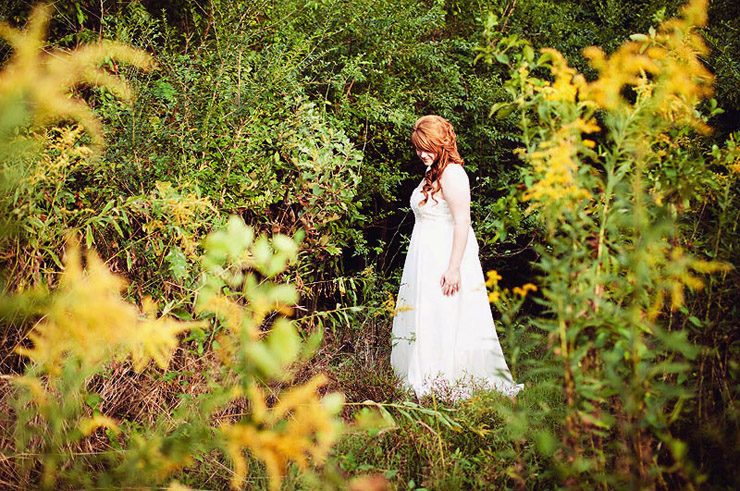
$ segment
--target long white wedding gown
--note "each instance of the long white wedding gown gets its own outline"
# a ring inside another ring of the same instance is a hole
[[[420,185],[412,192],[411,201],[415,222],[401,280],[392,331],[393,339],[391,362],[396,374],[420,397],[438,388],[451,387],[454,394],[467,396],[476,388],[494,389],[511,396],[516,395],[523,386],[515,384],[505,360],[495,329],[478,252],[478,244],[471,226],[460,268],[461,279],[459,292],[445,297],[440,286],[440,280],[449,263],[453,237],[453,220],[448,204],[437,194],[421,207],[418,203],[424,198]]]

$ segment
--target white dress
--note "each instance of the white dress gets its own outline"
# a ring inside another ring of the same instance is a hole
[[[454,394],[466,396],[475,388],[496,389],[513,397],[523,386],[513,382],[496,333],[482,269],[478,254],[478,244],[471,226],[460,268],[460,291],[450,296],[444,296],[439,282],[449,263],[453,237],[453,220],[448,204],[437,194],[421,207],[418,203],[424,198],[420,185],[412,192],[411,201],[415,222],[405,263],[394,316],[391,362],[396,374],[420,397],[437,388],[452,387]]]

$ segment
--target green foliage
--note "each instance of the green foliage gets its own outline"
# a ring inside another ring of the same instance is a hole
[[[13,34],[0,50],[5,69],[0,77],[0,258],[4,281],[0,307],[4,373],[26,374],[1,400],[16,407],[0,420],[2,447],[11,450],[0,465],[2,480],[24,486],[137,487],[179,482],[201,488],[220,488],[246,474],[249,488],[272,487],[338,489],[350,486],[392,485],[399,489],[460,489],[646,486],[653,487],[737,487],[739,354],[736,270],[706,271],[737,260],[737,151],[738,69],[738,24],[733,0],[711,1],[708,24],[697,29],[712,50],[700,59],[714,76],[714,101],[708,97],[709,78],[690,63],[659,73],[647,66],[647,85],[628,82],[611,89],[618,108],[595,107],[597,82],[608,79],[597,51],[581,52],[593,43],[612,53],[605,66],[629,59],[620,46],[649,50],[666,41],[652,26],[677,15],[681,1],[428,1],[111,1],[55,2],[49,41],[25,2],[4,2],[0,16],[8,25],[23,25],[32,16],[36,27]],[[413,402],[397,385],[388,361],[391,317],[409,219],[405,196],[421,173],[407,136],[412,122],[423,113],[438,113],[453,121],[473,188],[473,218],[484,262],[502,273],[491,285],[500,338],[517,379],[527,384],[517,401],[482,392],[464,402],[445,397]],[[69,348],[67,329],[83,319],[94,329],[116,325],[122,337],[100,342],[101,350]],[[341,414],[372,429],[348,433],[335,444],[338,397],[320,398],[324,390],[342,390],[350,402]],[[687,69],[707,83],[671,102],[663,90]],[[70,280],[69,234],[106,259],[82,259],[75,282]],[[107,284],[106,303],[123,321],[101,323],[100,302],[73,303]],[[61,370],[50,377],[41,347],[60,347]],[[159,324],[189,328],[177,337],[145,327]],[[25,80],[41,82],[21,96],[7,81]],[[138,331],[164,343],[159,351],[135,341]],[[149,58],[116,42],[134,46],[156,57],[156,69],[142,72]],[[167,369],[143,365],[155,353]],[[57,119],[50,129],[34,107]],[[126,83],[135,95],[124,104]],[[276,450],[289,440],[292,454]],[[78,320],[65,324],[63,310]]]
[[[538,247],[543,316],[532,318],[534,325],[547,333],[553,357],[562,363],[561,380],[567,410],[561,437],[543,439],[542,450],[566,460],[570,467],[556,467],[556,479],[566,483],[576,478],[605,486],[654,486],[674,472],[677,479],[701,484],[706,478],[688,457],[686,443],[675,435],[686,404],[693,398],[700,379],[692,379],[702,348],[690,339],[688,330],[676,324],[675,311],[697,321],[701,311],[695,304],[693,312],[687,308],[684,290],[699,291],[705,284],[695,273],[729,272],[729,265],[701,259],[702,248],[689,252],[691,238],[680,225],[681,218],[713,201],[721,182],[730,176],[718,176],[709,170],[725,163],[695,149],[695,130],[704,131],[707,117],[697,116],[694,108],[707,93],[706,84],[712,78],[695,59],[705,49],[692,30],[704,23],[706,5],[694,1],[682,10],[683,20],[667,22],[647,35],[635,35],[606,60],[601,52],[591,48],[585,52],[601,75],[590,83],[569,66],[559,52],[545,48],[537,58],[528,43],[512,35],[495,39],[482,49],[482,58],[511,64],[511,79],[506,86],[513,102],[497,104],[491,111],[517,110],[524,148],[519,153],[529,166],[522,171],[526,189],[520,198],[540,220],[546,242]],[[674,86],[674,80],[691,72],[693,85]],[[553,81],[533,75],[542,67],[550,69]],[[635,96],[629,100],[622,98],[625,84],[634,88]],[[597,143],[583,136],[599,132]],[[593,120],[596,109],[601,125]]]
[[[49,488],[59,484],[87,487],[111,484],[137,486],[163,482],[177,471],[192,464],[194,458],[219,450],[226,451],[236,467],[233,486],[238,488],[246,477],[247,464],[242,452],[245,447],[268,466],[271,490],[278,488],[290,459],[306,471],[308,455],[318,462],[325,458],[341,425],[333,416],[342,408],[341,394],[330,394],[319,400],[316,389],[326,381],[321,375],[304,384],[273,393],[278,403],[268,409],[260,381],[290,380],[290,367],[315,349],[317,338],[303,347],[295,326],[284,317],[270,318],[269,334],[260,333],[268,313],[287,311],[297,298],[293,286],[256,278],[255,272],[270,278],[282,272],[296,256],[297,243],[284,236],[254,238],[253,231],[233,216],[226,230],[209,235],[205,246],[203,286],[199,295],[199,312],[216,314],[224,328],[213,347],[218,363],[210,367],[207,377],[212,383],[208,390],[180,409],[173,423],[160,422],[147,431],[146,439],[139,431],[128,431],[94,408],[103,397],[87,388],[88,377],[104,373],[111,357],[133,357],[134,367],[142,371],[151,357],[164,370],[171,351],[177,344],[176,333],[203,325],[176,323],[161,318],[138,323],[136,310],[116,296],[121,284],[95,256],[88,256],[88,271],[83,272],[75,251],[70,252],[64,278],[49,307],[42,311],[47,320],[35,327],[31,337],[33,348],[21,351],[32,360],[24,376],[15,378],[15,451],[27,474],[36,463],[42,464],[41,487]],[[87,462],[76,458],[73,448],[100,428],[110,429],[109,453],[100,452],[110,469],[90,474]],[[251,411],[222,422],[217,431],[210,427],[212,418],[245,396]],[[37,458],[25,459],[21,455],[37,453]]]
[[[320,399],[317,389],[326,382],[319,374],[306,383],[272,393],[278,402],[270,407],[260,386],[267,382],[290,380],[290,367],[314,350],[318,337],[303,350],[295,325],[275,312],[288,314],[297,299],[295,287],[274,281],[297,256],[298,246],[294,240],[278,234],[271,241],[263,235],[254,240],[254,232],[237,217],[232,217],[225,232],[213,232],[206,241],[197,313],[216,315],[226,328],[213,348],[218,361],[203,373],[212,384],[191,406],[186,406],[174,423],[159,422],[142,435],[134,426],[131,432],[97,409],[104,397],[87,387],[90,377],[104,375],[113,361],[128,363],[139,373],[153,360],[161,370],[166,369],[180,332],[205,326],[201,323],[182,323],[156,316],[156,305],[146,300],[143,313],[119,296],[126,285],[91,251],[83,264],[77,246],[68,247],[57,289],[35,314],[42,317],[29,333],[27,344],[16,351],[29,359],[22,376],[12,377],[16,389],[9,398],[14,410],[14,461],[20,478],[41,488],[144,485],[159,484],[203,454],[223,450],[235,464],[232,486],[238,489],[246,478],[247,462],[243,454],[246,448],[267,467],[270,490],[279,488],[290,460],[306,471],[311,457],[315,463],[325,459],[342,424],[335,416],[342,408],[342,395],[335,392]],[[79,132],[59,130],[59,145],[50,145],[40,167],[27,170],[28,179],[14,197],[21,201],[30,186],[49,186],[62,202],[69,199],[66,187],[78,165],[86,166],[87,149],[75,147]],[[187,227],[195,215],[211,205],[206,201],[179,195],[168,184],[159,184],[151,201],[152,211],[166,218],[169,224],[148,222],[143,228],[150,233],[162,230],[192,255],[196,246]],[[98,452],[91,460],[76,458],[76,448],[103,427],[108,433],[107,451]],[[1,93],[0,106],[13,106],[15,91],[23,94],[30,81],[15,72],[1,74],[9,93]],[[211,427],[212,417],[233,401],[247,399],[251,411],[234,418],[224,418],[217,430]],[[55,103],[56,93],[34,93],[36,105],[31,108],[40,114]],[[29,36],[41,37],[48,14],[42,7],[33,18]],[[174,272],[186,273],[184,252],[175,246],[168,255]],[[10,199],[5,204],[6,218],[43,227],[29,215],[13,215],[11,207],[19,203]],[[86,108],[60,106],[53,115],[79,116]],[[23,308],[26,304],[3,293],[4,312],[15,306]],[[328,156],[308,149],[311,158],[295,163],[309,165]],[[15,173],[5,172],[5,186],[9,189]],[[83,51],[69,55],[69,60],[86,59]],[[11,138],[5,133],[0,144],[5,151]],[[35,69],[36,58],[20,61]],[[95,241],[87,227],[88,247]],[[91,472],[101,458],[106,465]],[[2,26],[10,38],[16,33]],[[58,211],[56,202],[49,211]],[[114,229],[123,236],[120,225]],[[97,127],[88,121],[88,129]]]

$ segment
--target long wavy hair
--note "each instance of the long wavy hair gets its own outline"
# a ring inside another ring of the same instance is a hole
[[[414,146],[418,150],[430,152],[435,154],[435,160],[424,177],[424,183],[421,190],[425,198],[419,204],[424,206],[430,198],[437,202],[433,195],[440,190],[439,179],[447,166],[451,163],[465,165],[458,152],[455,132],[448,119],[435,115],[427,115],[420,118],[415,122],[411,135],[411,140]]]

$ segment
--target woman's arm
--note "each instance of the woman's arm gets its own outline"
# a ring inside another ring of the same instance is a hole
[[[450,208],[454,223],[452,249],[448,267],[440,281],[444,295],[451,295],[457,292],[460,286],[460,266],[468,238],[470,222],[470,187],[468,178],[462,166],[458,164],[450,164],[445,169],[440,179],[443,195]]]

